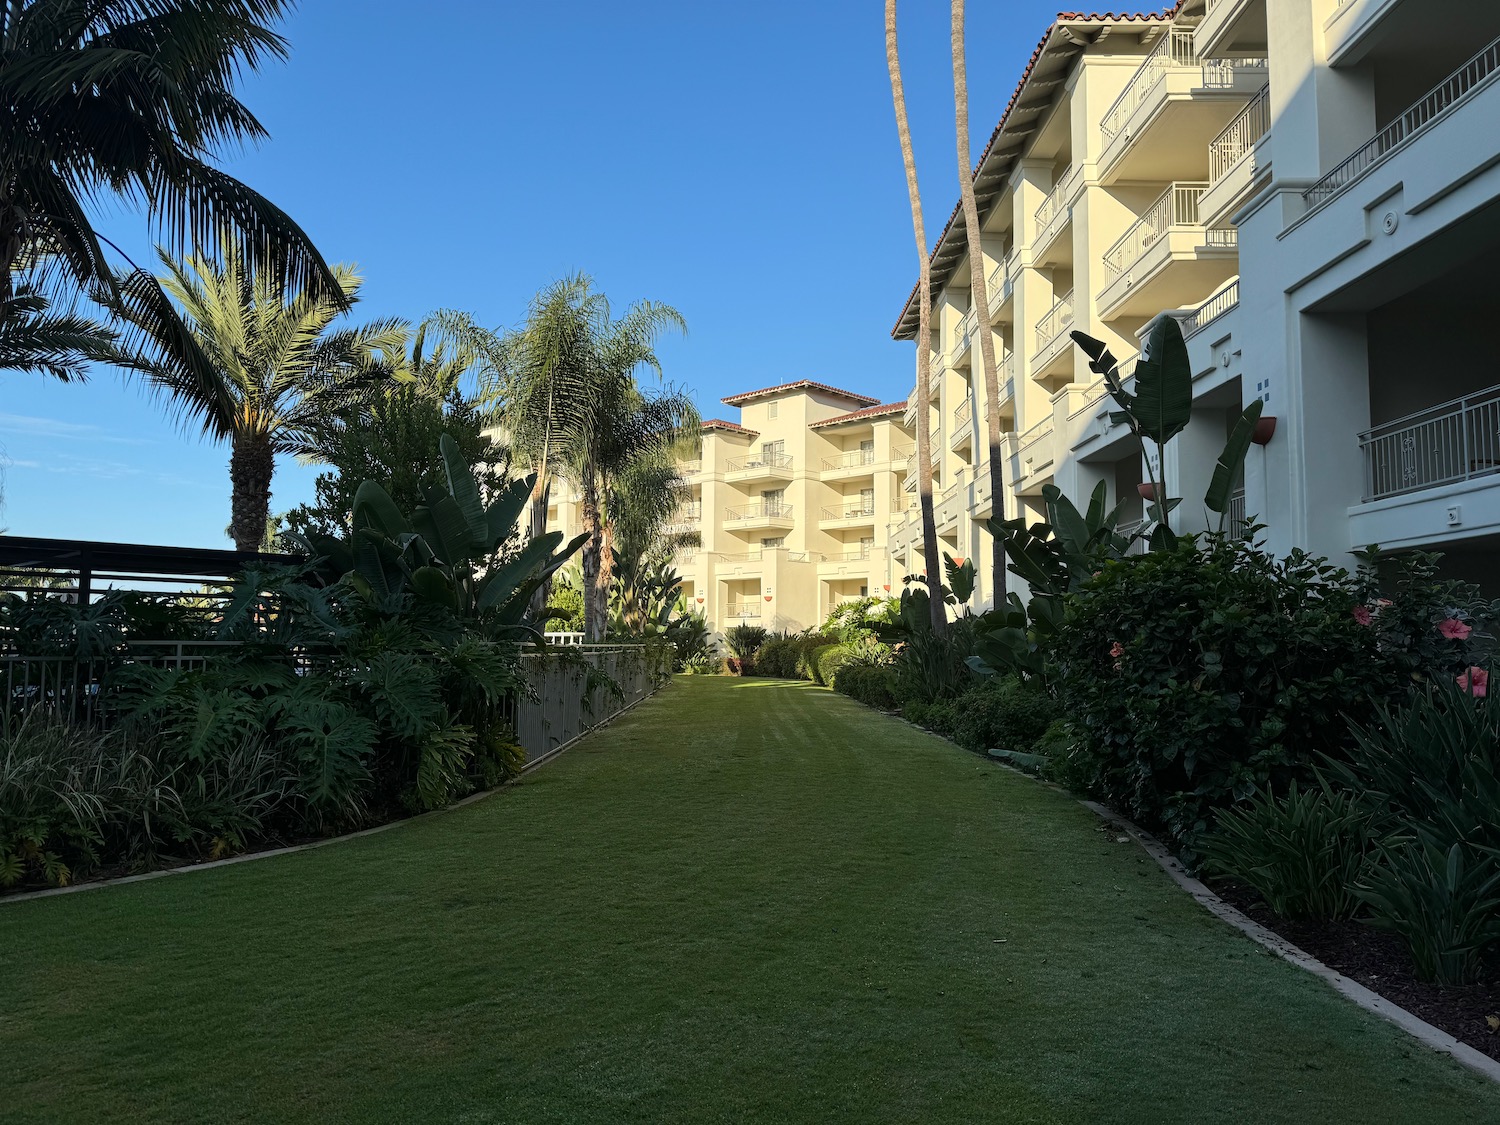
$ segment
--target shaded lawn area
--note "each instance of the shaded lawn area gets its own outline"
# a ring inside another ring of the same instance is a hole
[[[1138,1122],[1455,1123],[1500,1121],[1500,1092],[1252,944],[1193,904],[1134,845],[1120,843],[1073,801],[820,688],[771,681],[687,678],[502,795],[376,836],[214,871],[0,907],[0,1121],[219,1122]]]

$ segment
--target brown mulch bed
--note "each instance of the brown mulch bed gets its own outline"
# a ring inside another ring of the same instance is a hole
[[[1419,981],[1414,976],[1411,960],[1402,941],[1397,936],[1355,921],[1327,922],[1290,920],[1276,916],[1254,892],[1234,884],[1214,882],[1211,886],[1215,893],[1253,919],[1337,971],[1492,1058],[1500,1061],[1500,974],[1489,970],[1480,984],[1448,988]]]

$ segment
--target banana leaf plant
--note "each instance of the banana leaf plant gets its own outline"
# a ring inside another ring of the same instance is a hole
[[[446,476],[446,489],[429,489],[425,502],[406,516],[377,481],[363,481],[354,497],[351,535],[345,539],[313,535],[303,540],[304,549],[320,559],[325,578],[345,577],[369,599],[387,604],[409,592],[420,602],[448,609],[460,620],[474,625],[494,639],[537,638],[539,634],[530,614],[530,596],[580,549],[589,537],[583,534],[564,544],[562,532],[552,532],[533,538],[508,555],[503,548],[515,537],[535,481],[530,477],[509,481],[486,505],[475,476],[451,437],[443,434],[440,444]]]
[[[1192,370],[1187,346],[1177,318],[1164,312],[1154,320],[1135,368],[1133,389],[1127,389],[1117,360],[1102,341],[1075,330],[1069,334],[1088,357],[1090,370],[1101,376],[1119,409],[1110,413],[1111,422],[1126,425],[1140,442],[1151,479],[1152,495],[1146,515],[1153,526],[1150,538],[1151,549],[1171,549],[1177,540],[1169,525],[1170,514],[1182,501],[1167,495],[1164,452],[1166,445],[1188,425],[1192,412]],[[1220,516],[1219,528],[1222,532],[1234,484],[1245,459],[1263,405],[1258,399],[1244,411],[1219,458],[1204,504]],[[1155,447],[1154,459],[1147,444]]]

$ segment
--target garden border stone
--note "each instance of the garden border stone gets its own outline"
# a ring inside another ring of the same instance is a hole
[[[659,693],[660,687],[565,743],[526,763],[517,778],[494,788],[475,793],[444,807],[354,832],[293,845],[244,854],[223,859],[194,863],[113,878],[0,896],[0,908],[8,904],[146,881],[304,852],[389,831],[425,819],[442,816],[456,809],[479,802],[505,791],[516,781],[556,758],[594,732],[602,729]]]

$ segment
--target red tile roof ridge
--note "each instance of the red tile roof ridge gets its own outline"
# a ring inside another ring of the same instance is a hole
[[[864,418],[868,418],[897,413],[905,413],[908,403],[904,400],[900,402],[882,404],[835,416],[812,423],[809,428],[820,428]]]
[[[759,432],[751,430],[737,423],[721,419],[708,419],[700,422],[699,428],[705,430],[720,429],[753,435]]]
[[[720,401],[727,405],[732,405],[770,394],[802,388],[812,388],[842,397],[854,402],[872,405],[879,402],[878,398],[849,391],[816,381],[803,379],[724,397]]]

